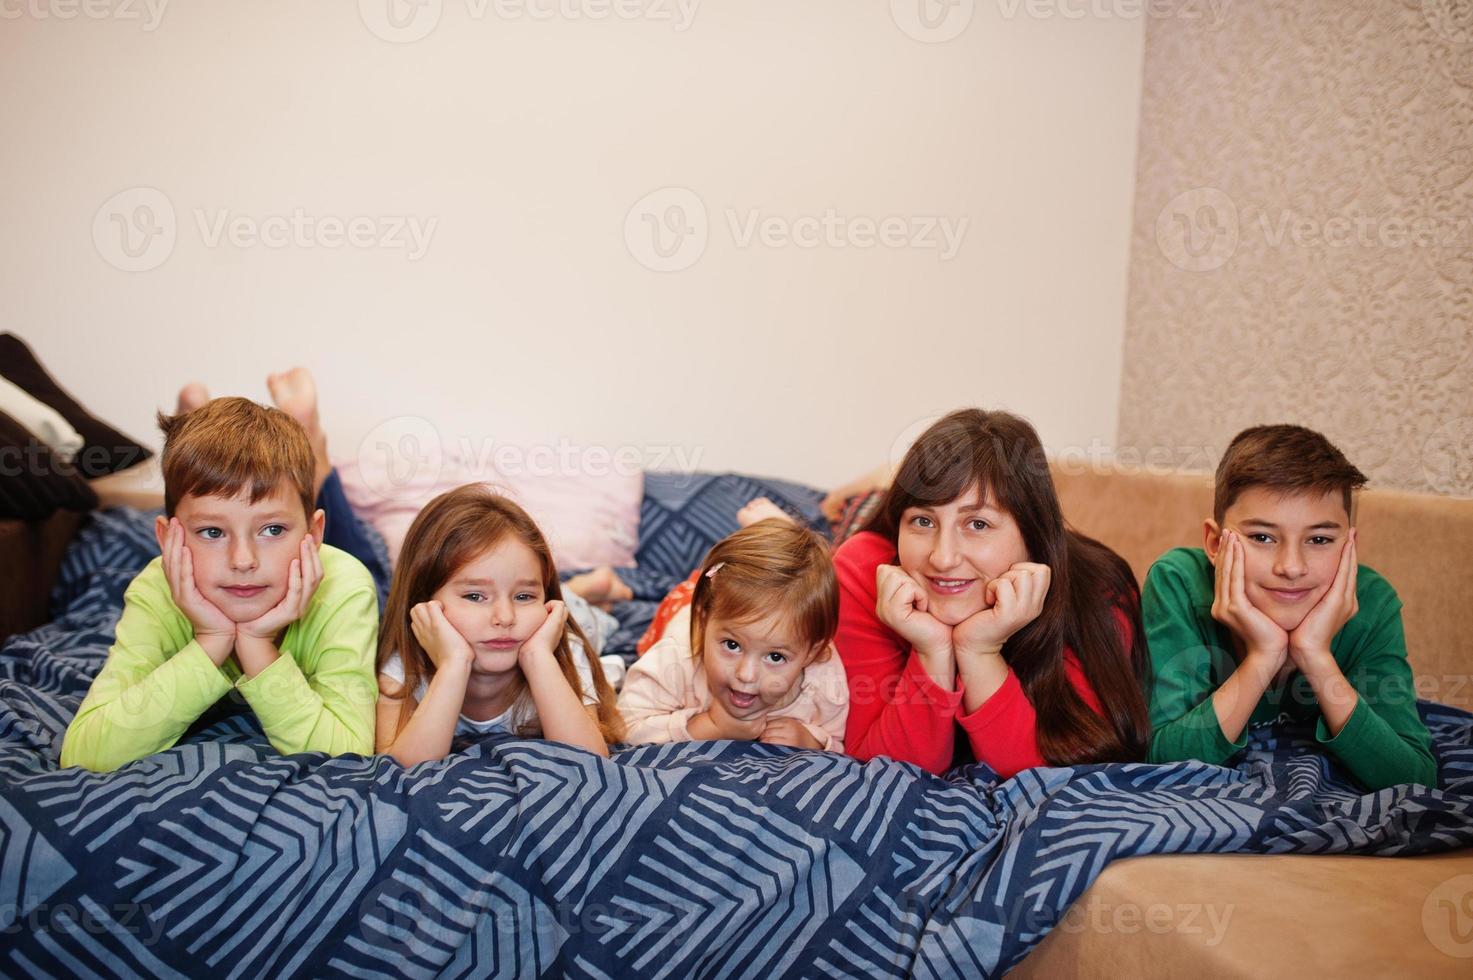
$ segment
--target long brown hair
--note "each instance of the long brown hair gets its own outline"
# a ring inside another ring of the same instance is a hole
[[[909,507],[947,504],[974,486],[1017,519],[1030,560],[1050,566],[1051,582],[1040,616],[1007,640],[1001,652],[1037,711],[1037,737],[1042,757],[1052,765],[1143,759],[1151,732],[1143,691],[1150,665],[1141,622],[1139,589],[1129,565],[1108,547],[1066,526],[1041,442],[1030,422],[1006,412],[965,409],[951,412],[927,429],[909,449],[877,512],[866,528],[897,544],[902,516]],[[1103,717],[1095,713],[1069,683],[1064,666],[1064,648],[1073,650],[1102,707]],[[1128,617],[1132,642],[1126,650],[1116,610]]]
[[[398,652],[405,675],[400,696],[411,694],[434,674],[433,664],[411,630],[410,609],[427,600],[463,566],[496,545],[509,534],[536,553],[542,572],[542,584],[546,600],[563,599],[558,574],[545,538],[531,517],[518,505],[485,484],[473,482],[437,496],[419,512],[407,532],[393,576],[379,639],[377,669],[380,674],[393,655]],[[616,705],[616,697],[585,634],[570,615],[554,655],[576,695],[584,695],[574,660],[571,639],[581,642],[590,666],[598,700],[598,723],[606,742],[613,745],[624,737],[624,727]],[[513,704],[523,709],[529,694],[519,670]],[[400,711],[397,729],[402,730],[411,712]],[[536,735],[536,727],[526,727],[517,734]]]

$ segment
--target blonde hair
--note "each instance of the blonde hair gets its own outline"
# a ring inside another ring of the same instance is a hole
[[[753,622],[777,611],[784,622],[808,648],[823,647],[817,659],[824,660],[838,626],[838,587],[827,543],[812,530],[775,518],[769,518],[737,531],[716,544],[706,556],[697,579],[691,603],[691,642],[693,654],[698,660],[703,650],[705,629],[714,620],[736,624]]]

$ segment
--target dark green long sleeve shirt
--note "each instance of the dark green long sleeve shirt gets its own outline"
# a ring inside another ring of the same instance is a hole
[[[1412,673],[1407,657],[1400,611],[1403,605],[1389,582],[1373,570],[1361,564],[1357,578],[1358,612],[1332,640],[1330,650],[1343,674],[1359,694],[1356,706],[1338,735],[1331,737],[1308,679],[1295,671],[1285,684],[1267,689],[1254,711],[1248,726],[1278,721],[1316,721],[1316,739],[1362,784],[1373,790],[1406,782],[1435,786],[1437,775],[1430,737],[1417,712]],[[1220,765],[1246,746],[1246,732],[1233,742],[1224,736],[1211,697],[1238,667],[1229,630],[1213,619],[1214,569],[1202,549],[1177,548],[1166,553],[1150,568],[1143,588],[1142,611],[1153,674],[1148,700],[1153,731],[1148,760],[1155,763],[1194,759]]]

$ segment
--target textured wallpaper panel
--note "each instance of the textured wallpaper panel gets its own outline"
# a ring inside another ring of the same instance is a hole
[[[1378,485],[1473,496],[1473,3],[1468,0],[1300,0],[1296,2],[1234,0],[1215,17],[1153,16],[1147,29],[1119,438],[1120,453],[1195,468],[1216,460],[1232,435],[1247,425],[1288,420],[1322,430]]]

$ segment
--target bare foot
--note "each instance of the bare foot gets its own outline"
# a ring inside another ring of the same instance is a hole
[[[779,519],[790,523],[796,523],[792,517],[766,497],[758,497],[750,501],[738,511],[737,518],[739,525],[744,528],[763,520],[773,518]]]
[[[319,492],[331,469],[325,434],[320,423],[315,383],[307,368],[297,367],[289,370],[268,375],[267,385],[276,406],[297,420],[305,430],[313,450],[315,459],[314,494]]]
[[[181,388],[177,397],[175,414],[183,414],[203,406],[210,400],[209,391],[199,382],[190,382]]]
[[[563,587],[575,593],[591,604],[608,611],[614,603],[630,600],[634,597],[632,591],[610,566],[601,566],[590,571],[572,577],[563,583]]]

